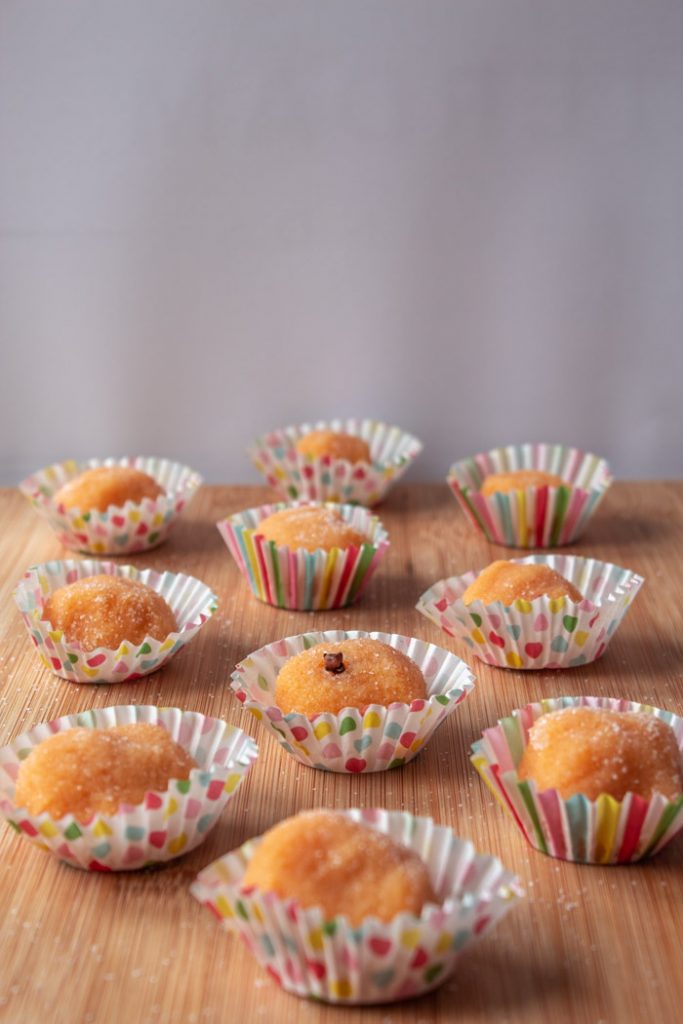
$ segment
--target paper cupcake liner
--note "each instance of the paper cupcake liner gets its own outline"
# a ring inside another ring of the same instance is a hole
[[[81,463],[71,460],[49,466],[35,473],[19,485],[21,491],[31,502],[38,512],[46,517],[61,544],[73,550],[96,554],[120,555],[146,551],[159,545],[165,539],[177,516],[190,501],[202,481],[201,476],[188,467],[166,459],[140,456],[123,458],[91,459]],[[67,482],[85,471],[100,466],[131,466],[152,476],[167,493],[156,499],[145,499],[139,503],[128,501],[122,507],[110,506],[106,511],[67,509],[53,501],[53,495]]]
[[[523,444],[499,448],[456,462],[449,471],[447,482],[470,521],[492,543],[524,548],[546,548],[569,544],[578,538],[601,501],[613,479],[605,459],[575,448],[548,444]],[[531,487],[506,494],[498,493],[485,497],[479,490],[485,477],[491,474],[521,469],[539,469],[559,475],[568,485],[560,487]]]
[[[277,607],[300,610],[323,610],[341,608],[358,600],[367,586],[389,544],[388,536],[380,521],[363,507],[337,504],[296,502],[273,504],[245,510],[217,523],[219,532],[256,598]],[[335,508],[347,523],[366,536],[367,540],[361,547],[353,546],[343,549],[309,551],[285,546],[278,547],[258,534],[258,524],[267,516],[279,510],[307,506]]]
[[[333,501],[371,506],[380,502],[391,485],[399,479],[422,450],[422,444],[418,439],[397,427],[367,419],[337,419],[276,430],[256,439],[247,449],[254,466],[286,500]],[[313,458],[298,453],[294,446],[300,437],[316,429],[328,429],[362,437],[369,445],[373,463],[352,463],[345,459]]]
[[[440,985],[453,971],[460,956],[474,938],[491,930],[522,895],[518,880],[495,858],[477,854],[471,842],[456,838],[450,830],[434,824],[431,819],[377,809],[353,809],[345,812],[352,820],[368,825],[416,851],[428,866],[431,882],[442,905],[426,904],[419,917],[404,912],[387,923],[367,917],[360,926],[352,927],[344,915],[326,921],[320,908],[302,908],[293,900],[282,900],[273,893],[241,889],[242,877],[260,839],[254,839],[202,870],[190,892],[220,920],[223,926],[241,936],[258,961],[285,990],[299,995],[347,1005],[387,1002],[419,995]]]
[[[416,607],[424,615],[448,634],[463,641],[478,658],[494,666],[516,669],[553,669],[577,667],[593,661],[602,655],[644,581],[642,577],[627,569],[593,559],[561,555],[537,555],[511,561],[521,564],[546,564],[577,586],[585,598],[577,604],[567,597],[553,598],[542,596],[531,602],[519,598],[508,608],[499,601],[486,606],[480,599],[465,606],[461,596],[481,570],[439,581],[421,596]]]
[[[683,796],[671,801],[658,794],[647,800],[629,792],[621,802],[604,793],[593,801],[580,794],[564,801],[556,789],[539,791],[532,780],[519,781],[516,769],[528,743],[528,733],[534,722],[544,714],[567,707],[580,706],[650,713],[672,726],[683,757],[683,719],[665,710],[634,702],[603,697],[561,697],[530,704],[499,721],[498,725],[484,731],[482,739],[473,744],[471,761],[499,803],[512,817],[531,845],[543,853],[562,859],[581,863],[618,864],[635,862],[659,852],[683,827]]]
[[[331,630],[323,632],[313,632],[286,638],[261,648],[243,660],[232,675],[231,687],[247,710],[265,726],[287,752],[300,762],[313,768],[344,773],[376,772],[399,767],[411,761],[427,742],[440,723],[462,702],[474,687],[474,677],[465,663],[451,653],[419,639],[377,632]],[[362,708],[345,708],[337,714],[321,713],[310,718],[296,711],[285,715],[274,703],[275,682],[280,668],[292,656],[319,643],[363,637],[369,637],[386,643],[413,659],[425,676],[428,698],[415,700],[410,704],[394,703],[386,707],[374,704]]]
[[[94,871],[134,870],[152,864],[168,861],[195,848],[202,842],[239,786],[258,754],[258,747],[245,733],[221,720],[176,708],[158,708],[154,706],[129,705],[96,709],[62,717],[28,731],[0,750],[0,810],[14,829],[41,849],[47,850],[71,866]],[[171,780],[166,791],[149,791],[140,805],[122,805],[116,814],[98,814],[85,825],[70,814],[55,820],[47,812],[35,816],[15,804],[15,784],[21,763],[36,745],[53,734],[74,727],[103,728],[136,722],[160,724],[196,759],[199,768],[192,769],[188,780]]]
[[[14,597],[27,629],[45,667],[67,681],[77,683],[103,683],[130,682],[159,669],[193,639],[217,608],[217,598],[205,584],[195,578],[181,573],[157,572],[151,569],[139,570],[131,566],[85,559],[79,560],[51,561],[29,568],[17,585]],[[55,629],[43,617],[43,610],[48,597],[61,586],[98,573],[141,581],[165,598],[175,615],[180,629],[161,640],[148,636],[139,645],[124,641],[115,649],[100,647],[85,652],[77,643],[69,643],[61,630]]]

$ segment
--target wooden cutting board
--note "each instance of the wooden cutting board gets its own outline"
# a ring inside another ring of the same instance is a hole
[[[48,526],[16,491],[1,491],[0,576],[0,744],[40,722],[82,709],[133,702],[173,705],[224,718],[250,732],[260,745],[260,757],[243,787],[202,846],[163,869],[128,874],[92,875],[64,866],[0,824],[0,1021],[101,1022],[184,1024],[230,1022],[427,1022],[431,1021],[618,1024],[680,1021],[683,1002],[683,838],[649,862],[630,867],[577,866],[546,857],[530,848],[492,799],[469,763],[469,747],[485,727],[514,708],[540,697],[578,694],[626,697],[683,712],[683,483],[616,483],[574,553],[594,556],[640,572],[647,581],[602,661],[572,671],[524,673],[489,668],[439,631],[413,608],[419,595],[436,580],[519,553],[491,546],[472,531],[444,484],[397,486],[378,511],[391,537],[391,549],[359,606],[339,612],[289,613],[259,603],[250,595],[214,525],[221,516],[271,499],[266,487],[203,487],[166,544],[134,562],[139,566],[190,572],[210,585],[219,597],[219,612],[187,649],[161,671],[136,683],[97,687],[68,684],[46,671],[32,648],[11,596],[15,583],[29,564],[70,555],[56,542]],[[189,894],[189,885],[202,866],[301,808],[381,806],[430,816],[499,858],[521,877],[527,895],[496,930],[463,955],[456,974],[434,993],[408,1003],[368,1009],[335,1008],[309,1003],[282,992]],[[307,630],[339,627],[374,629],[417,636],[449,648],[471,662],[478,685],[413,763],[400,770],[363,777],[326,774],[296,764],[242,709],[227,685],[235,662],[263,644]]]

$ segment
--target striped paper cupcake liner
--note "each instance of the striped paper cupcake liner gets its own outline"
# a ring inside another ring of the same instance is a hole
[[[360,506],[317,503],[296,502],[266,505],[241,512],[217,523],[219,532],[256,598],[277,607],[296,610],[323,610],[340,608],[357,601],[365,590],[389,545],[388,536],[379,519]],[[320,550],[313,552],[276,545],[258,533],[258,524],[273,512],[306,505],[335,508],[343,519],[368,539],[362,545],[328,551]]]
[[[293,900],[282,900],[274,894],[241,887],[242,879],[259,839],[254,839],[205,868],[191,888],[191,893],[217,917],[224,928],[241,936],[257,960],[284,989],[297,995],[345,1005],[378,1003],[410,998],[436,988],[454,972],[460,956],[477,937],[490,931],[523,895],[519,882],[496,858],[477,854],[472,844],[426,818],[378,809],[352,809],[345,812],[349,818],[388,835],[418,853],[428,866],[431,881],[440,904],[427,904],[418,917],[404,912],[386,923],[372,916],[353,928],[343,914],[326,921],[320,908],[303,908]]]
[[[92,459],[82,462],[70,460],[49,466],[35,473],[20,484],[20,489],[38,512],[46,517],[61,544],[68,548],[93,554],[121,555],[150,550],[164,541],[179,514],[189,503],[202,481],[201,475],[188,467],[163,458],[139,457]],[[106,511],[67,509],[54,501],[54,495],[65,483],[86,471],[101,466],[131,466],[153,477],[167,492],[156,499],[145,499],[138,503],[129,501],[120,507],[111,505]]]
[[[579,538],[613,480],[606,460],[582,450],[557,444],[523,444],[497,448],[457,462],[450,469],[447,480],[458,502],[473,525],[492,543],[523,548],[547,548],[569,544]],[[487,475],[523,469],[536,469],[559,475],[566,483],[565,487],[530,487],[507,493],[481,494],[480,488]]]
[[[69,865],[91,871],[118,871],[131,870],[171,860],[194,849],[205,839],[228,802],[236,792],[258,754],[258,747],[245,733],[221,720],[176,708],[158,708],[154,706],[128,705],[92,710],[62,717],[31,729],[0,750],[0,810],[12,828],[39,848],[50,852]],[[139,805],[122,805],[116,814],[96,814],[87,824],[69,814],[55,820],[46,812],[36,815],[15,804],[15,786],[21,764],[35,746],[52,735],[74,727],[103,728],[137,722],[162,725],[198,762],[187,780],[170,780],[166,791],[149,791]]]
[[[621,802],[604,793],[593,801],[580,793],[564,801],[556,789],[539,791],[532,780],[520,780],[516,771],[528,742],[528,733],[534,722],[543,715],[567,707],[580,706],[605,708],[617,711],[647,712],[672,726],[683,757],[683,719],[665,710],[634,702],[603,697],[561,697],[530,704],[499,721],[497,725],[484,731],[482,739],[473,744],[471,761],[501,806],[508,812],[531,845],[542,853],[564,860],[603,865],[631,863],[656,854],[673,839],[683,827],[683,795],[674,801],[656,793],[649,801],[629,792]]]
[[[130,682],[159,669],[192,640],[217,609],[217,598],[205,584],[193,577],[181,573],[157,572],[151,569],[139,570],[131,566],[85,559],[79,560],[51,561],[29,568],[17,585],[14,597],[29,634],[45,667],[63,679],[75,683],[105,683]],[[124,640],[115,650],[101,647],[86,651],[76,643],[70,643],[63,633],[43,618],[45,604],[50,595],[60,587],[86,577],[103,574],[140,581],[150,587],[165,599],[174,613],[179,629],[161,640],[148,636],[139,644]]]
[[[232,675],[231,687],[246,709],[261,722],[287,752],[304,764],[318,769],[351,774],[381,771],[400,767],[412,760],[428,741],[438,726],[467,696],[474,687],[474,677],[465,663],[451,653],[418,639],[377,632],[331,630],[293,636],[270,644],[251,654],[238,665]],[[386,707],[374,704],[363,708],[345,708],[337,714],[323,713],[311,717],[295,712],[284,714],[275,704],[275,684],[280,668],[290,657],[319,643],[332,643],[360,637],[369,637],[386,643],[410,657],[424,673],[428,697],[408,704],[394,703]]]
[[[276,430],[258,438],[248,447],[248,454],[256,468],[285,500],[332,501],[371,506],[381,501],[392,484],[399,479],[422,450],[422,443],[415,437],[395,426],[368,419],[335,419]],[[345,459],[315,458],[297,453],[295,445],[300,437],[319,428],[360,436],[368,443],[373,461],[352,463]]]
[[[512,561],[522,564],[546,564],[574,584],[585,597],[579,604],[567,597],[553,598],[542,596],[530,602],[519,598],[508,608],[501,601],[486,605],[480,599],[466,606],[461,596],[482,570],[439,581],[421,596],[416,608],[449,635],[462,641],[476,657],[493,666],[522,670],[571,668],[588,664],[603,654],[643,583],[643,578],[629,570],[593,559],[562,555],[536,555]]]

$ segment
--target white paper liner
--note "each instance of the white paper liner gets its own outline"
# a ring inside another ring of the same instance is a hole
[[[29,568],[17,585],[14,597],[27,629],[45,667],[71,683],[104,683],[129,682],[158,670],[193,638],[216,610],[217,598],[205,584],[195,578],[181,573],[157,572],[151,569],[139,570],[132,566],[85,559],[77,560],[52,561]],[[115,649],[100,647],[85,652],[77,643],[69,643],[61,630],[54,629],[43,617],[44,605],[51,594],[61,586],[89,576],[104,574],[141,581],[165,598],[176,617],[179,628],[160,641],[148,636],[139,645],[124,641]]]
[[[474,687],[475,678],[466,664],[450,652],[418,639],[378,632],[329,630],[288,637],[261,648],[244,659],[233,672],[231,686],[247,710],[264,725],[286,751],[302,763],[314,768],[345,773],[375,772],[400,767],[413,759],[431,737],[438,726],[467,696]],[[374,704],[363,709],[346,707],[338,714],[322,713],[311,718],[296,712],[284,715],[274,702],[275,683],[280,667],[292,656],[319,643],[332,643],[364,636],[383,641],[413,659],[425,676],[428,698],[407,704],[395,703],[385,707]]]
[[[546,548],[570,544],[579,537],[602,500],[613,479],[606,460],[573,447],[554,444],[522,444],[493,449],[456,462],[449,471],[447,482],[471,523],[493,543],[525,548]],[[479,490],[485,477],[491,474],[521,469],[536,469],[559,475],[568,485],[561,487],[530,487],[505,494],[500,492],[485,497]]]
[[[256,439],[248,448],[248,454],[256,468],[285,500],[332,501],[371,506],[381,501],[389,488],[405,471],[422,450],[422,443],[415,437],[395,426],[368,419],[336,419],[275,430]],[[299,454],[293,446],[300,437],[319,428],[361,436],[369,445],[372,463],[361,462],[353,463],[343,459],[315,458]]]
[[[24,480],[18,487],[38,512],[45,516],[62,544],[68,548],[93,554],[121,555],[150,550],[162,543],[181,511],[187,506],[202,482],[201,476],[189,467],[170,460],[156,457],[127,457],[120,458],[92,459],[81,462],[69,460],[46,467]],[[167,492],[156,499],[144,499],[139,503],[128,501],[121,507],[111,505],[106,511],[69,509],[55,503],[52,497],[64,484],[85,471],[100,466],[129,466],[151,475]]]
[[[583,696],[547,699],[515,711],[484,732],[482,739],[473,744],[471,761],[501,806],[509,813],[532,846],[545,854],[569,861],[610,865],[635,862],[657,853],[683,829],[683,795],[674,801],[656,793],[649,801],[629,792],[621,803],[605,793],[592,801],[580,793],[565,801],[555,789],[540,791],[533,780],[520,781],[516,770],[528,743],[529,730],[535,721],[544,714],[572,706],[598,707],[623,712],[643,712],[655,715],[672,727],[683,759],[683,719],[668,711],[626,700]]]
[[[418,610],[448,634],[464,642],[474,655],[489,664],[504,668],[523,669],[572,668],[592,662],[602,655],[644,581],[642,577],[616,565],[578,556],[554,555],[536,555],[512,561],[522,564],[546,564],[573,583],[585,597],[579,604],[566,597],[558,598],[540,597],[531,602],[518,600],[509,608],[499,601],[486,606],[480,599],[466,606],[460,597],[482,569],[439,581],[421,596],[416,606]]]
[[[138,705],[125,705],[85,711],[42,724],[21,735],[0,751],[0,810],[13,828],[39,847],[52,853],[70,865],[88,870],[103,871],[134,870],[153,863],[165,862],[191,850],[200,844],[215,824],[221,812],[238,788],[258,753],[258,747],[249,736],[224,721],[181,709]],[[74,727],[103,728],[137,722],[161,724],[197,761],[199,767],[192,770],[188,780],[171,780],[166,792],[150,791],[141,805],[122,805],[116,814],[97,814],[87,825],[77,821],[71,813],[58,820],[45,813],[34,815],[15,805],[15,784],[20,764],[38,743],[56,733]]]
[[[442,905],[426,904],[419,917],[404,912],[385,924],[376,918],[366,918],[359,927],[351,927],[345,915],[326,921],[320,908],[303,909],[293,900],[280,900],[275,894],[241,889],[241,879],[260,839],[254,839],[203,869],[190,892],[216,915],[226,929],[239,933],[262,966],[290,993],[349,1005],[387,1002],[417,996],[438,986],[453,972],[460,954],[476,936],[487,933],[508,911],[523,894],[518,881],[496,858],[477,854],[471,842],[457,838],[449,829],[435,824],[431,819],[378,809],[352,809],[344,812],[352,819],[386,834],[417,852],[428,866],[431,882]]]
[[[379,519],[362,506],[314,502],[294,502],[264,505],[237,513],[217,523],[218,530],[255,596],[260,600],[280,608],[303,610],[323,610],[343,607],[357,601],[365,590],[389,544],[388,536]],[[363,545],[340,549],[311,551],[276,545],[259,535],[258,524],[274,511],[302,507],[335,508],[345,521],[367,538]]]

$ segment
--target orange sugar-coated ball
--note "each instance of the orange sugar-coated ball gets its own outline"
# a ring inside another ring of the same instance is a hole
[[[575,602],[582,602],[583,596],[573,584],[547,565],[540,563],[523,564],[502,560],[498,560],[487,566],[467,588],[461,598],[467,606],[477,599],[487,604],[501,602],[506,606],[511,606],[515,600],[521,599],[531,601],[540,596],[547,596],[551,598],[568,597]]]
[[[365,440],[355,435],[324,429],[309,432],[298,439],[295,445],[296,449],[300,454],[314,458],[327,456],[333,459],[343,459],[352,463],[372,461],[369,447]]]
[[[284,545],[295,549],[304,548],[311,552],[321,549],[327,551],[337,548],[347,548],[351,546],[361,546],[369,540],[365,535],[348,524],[336,509],[305,506],[280,510],[264,518],[257,526],[256,532],[279,547]]]
[[[111,506],[122,507],[128,500],[139,504],[144,498],[155,499],[164,494],[164,490],[153,477],[137,469],[126,466],[114,466],[110,467],[99,467],[85,471],[62,486],[53,497],[53,501],[69,509],[76,508],[81,511],[96,510],[104,512]]]
[[[520,779],[533,779],[540,790],[557,789],[565,800],[580,792],[593,801],[601,794],[608,794],[620,802],[629,791],[648,800],[656,791],[671,799],[683,792],[683,780],[681,772],[681,755],[671,727],[653,715],[645,713],[623,712],[587,707],[572,707],[540,716],[529,731],[529,742],[518,768]]]
[[[507,493],[518,490],[524,490],[530,487],[536,487],[547,486],[552,487],[571,486],[558,475],[539,470],[517,470],[491,474],[484,479],[480,489],[481,494],[488,496],[496,492]]]
[[[82,649],[88,651],[98,647],[115,648],[125,641],[137,645],[149,636],[161,641],[179,628],[175,616],[163,597],[148,586],[136,580],[106,575],[97,575],[83,578],[59,588],[46,600],[41,617],[50,623],[53,629],[61,630],[69,642],[79,644]]]
[[[360,925],[365,918],[372,916],[388,923],[401,911],[419,915],[425,904],[437,902],[425,864],[417,854],[392,839],[337,812],[327,811],[308,811],[282,821],[264,835],[248,865],[242,884],[244,888],[255,887],[265,892],[273,892],[283,899],[294,899],[303,907],[321,907],[326,919],[345,914],[352,926]]]
[[[56,820],[71,812],[81,822],[88,821],[95,813],[114,814],[122,803],[141,804],[147,791],[166,791],[170,780],[186,780],[197,762],[170,735],[162,726],[142,722],[103,729],[75,727],[56,734],[36,745],[20,766],[16,784],[15,803],[33,814],[47,812]]]
[[[310,716],[323,712],[337,713],[346,707],[364,708],[371,704],[386,706],[395,702],[406,703],[427,697],[424,676],[415,662],[403,653],[380,641],[368,637],[321,643],[290,658],[281,668],[276,681],[275,694],[276,705],[286,714],[294,711]]]

